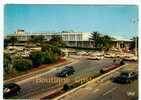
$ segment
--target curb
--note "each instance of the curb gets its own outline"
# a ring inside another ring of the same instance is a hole
[[[53,99],[54,100],[60,100],[66,96],[72,93],[73,93],[81,88],[82,88],[89,84],[93,82],[96,82],[108,75],[112,74],[114,72],[123,68],[129,64],[124,64],[126,65],[123,65],[113,70],[98,77],[90,81],[89,81],[86,83],[78,87],[73,89],[68,92],[67,92],[60,96]]]

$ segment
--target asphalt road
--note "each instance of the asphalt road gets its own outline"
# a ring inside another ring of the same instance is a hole
[[[89,92],[84,92],[83,95],[78,94],[76,95],[80,95],[76,97],[75,95],[73,98],[69,97],[71,98],[66,98],[62,100],[138,100],[138,81],[136,81],[138,80],[134,81],[130,84],[120,84],[112,83],[111,81],[107,81],[103,84],[98,86],[94,89],[90,87],[86,87],[85,90],[87,90],[85,91],[90,90]]]
[[[59,81],[55,82],[61,78],[55,77],[55,73],[56,73],[62,69],[58,69],[51,72],[43,73],[39,75],[38,75],[33,78],[27,80],[23,80],[23,81],[16,83],[19,84],[21,86],[22,90],[21,93],[15,98],[25,99],[29,99],[29,98],[31,99],[40,97],[43,93],[46,93],[47,95],[47,92],[52,91],[52,90],[57,88],[63,85],[64,84],[60,84],[56,83]],[[76,72],[72,76],[72,77],[76,77],[86,74],[90,74],[99,73],[100,69],[104,67],[112,64],[113,62],[114,61],[110,58],[105,58],[102,60],[90,60],[82,59],[78,62],[74,64],[71,65],[74,67],[74,68]]]
[[[80,89],[72,94],[68,95],[60,100],[138,100],[138,80],[133,81],[129,84],[122,84],[114,83],[109,79],[100,84],[96,84],[92,83],[85,87],[81,89]],[[124,70],[137,70],[137,64],[136,66],[129,69],[128,67],[123,69]],[[114,76],[118,75],[121,72],[116,72]]]

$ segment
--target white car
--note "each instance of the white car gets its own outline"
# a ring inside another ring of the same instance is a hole
[[[93,54],[93,52],[88,52],[88,56],[94,55]]]
[[[108,58],[112,58],[113,56],[110,54],[105,54],[104,57]]]
[[[81,56],[84,55],[88,55],[88,53],[84,51],[80,51],[82,52],[79,52],[76,54]]]
[[[138,57],[136,56],[130,56],[123,58],[124,60],[131,61],[137,61],[138,59]]]
[[[104,59],[104,56],[97,56],[97,58],[98,60],[103,59]]]
[[[89,59],[87,60],[100,60],[105,58],[102,56],[91,56],[87,58]]]

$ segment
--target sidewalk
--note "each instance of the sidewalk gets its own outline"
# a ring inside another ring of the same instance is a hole
[[[42,68],[38,70],[33,71],[19,76],[6,80],[4,80],[4,83],[6,83],[16,82],[26,79],[39,74],[42,73],[49,71],[55,68],[69,64],[73,62],[74,60],[69,58],[65,61],[57,64],[51,65],[49,67],[49,65],[46,67]],[[43,65],[41,66],[45,66],[47,65]]]

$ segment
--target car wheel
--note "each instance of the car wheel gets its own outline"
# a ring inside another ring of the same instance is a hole
[[[17,95],[20,94],[20,91],[17,91],[16,93]]]
[[[128,79],[127,83],[131,83],[130,79],[129,81]]]
[[[66,78],[68,75],[69,74],[66,74]]]

